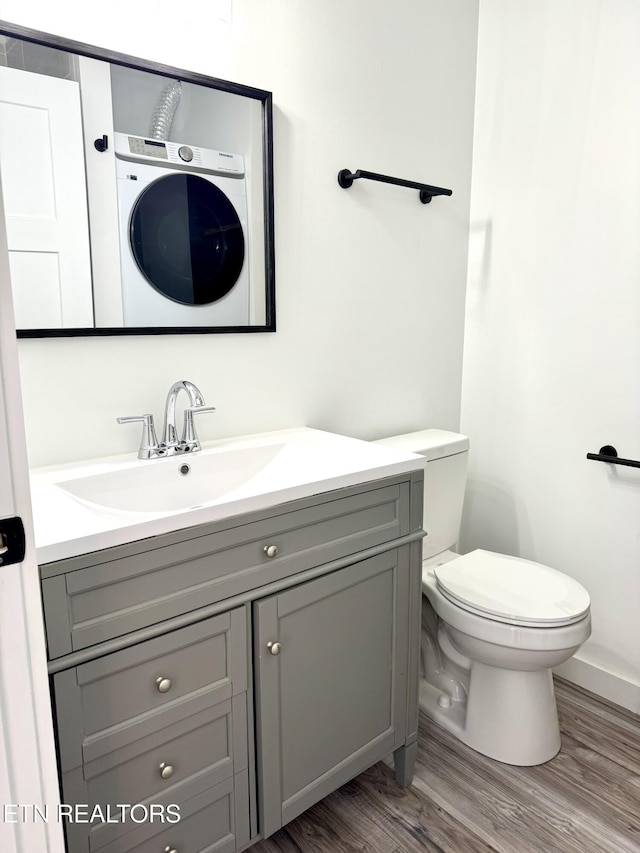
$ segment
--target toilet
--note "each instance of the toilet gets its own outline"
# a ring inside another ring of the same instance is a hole
[[[569,659],[590,636],[590,597],[576,580],[552,568],[534,562],[484,550],[476,550],[461,556],[453,551],[459,534],[465,486],[469,443],[468,437],[435,428],[379,440],[379,443],[422,455],[425,461],[424,529],[428,532],[423,544],[420,709],[472,749],[507,764],[533,766],[554,758],[560,747],[560,734],[551,669]]]

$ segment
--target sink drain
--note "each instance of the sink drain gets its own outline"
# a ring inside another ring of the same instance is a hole
[[[191,469],[190,465],[186,464],[182,464],[179,468],[179,473],[184,476],[188,475],[190,473]]]

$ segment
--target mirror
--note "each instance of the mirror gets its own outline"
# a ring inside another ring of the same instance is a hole
[[[272,95],[268,92],[172,68],[0,22],[0,164],[18,337],[275,331]]]

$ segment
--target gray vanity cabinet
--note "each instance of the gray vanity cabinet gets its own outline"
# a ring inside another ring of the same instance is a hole
[[[40,567],[55,713],[63,804],[100,810],[97,820],[66,821],[68,853],[234,853],[267,836],[362,770],[393,752],[399,784],[410,784],[416,750],[422,519],[422,472],[415,472],[298,500],[267,510],[169,533]],[[168,821],[169,807],[179,807],[180,822]]]

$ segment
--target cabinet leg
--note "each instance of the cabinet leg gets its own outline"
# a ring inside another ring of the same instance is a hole
[[[393,755],[396,779],[397,783],[402,787],[408,787],[411,783],[413,778],[417,754],[417,740],[412,743],[401,747],[394,751]]]

